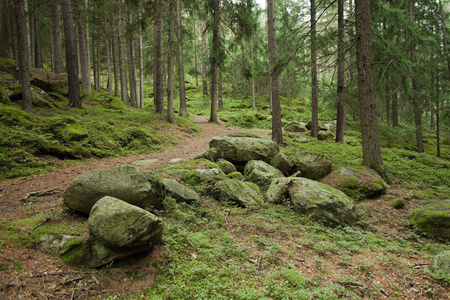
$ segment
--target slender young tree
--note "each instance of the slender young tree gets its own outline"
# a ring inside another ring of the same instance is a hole
[[[60,17],[60,6],[58,0],[52,0],[51,7],[51,13],[52,35],[52,40],[53,62],[52,69],[54,73],[60,74],[64,72],[64,66],[62,52],[62,45]]]
[[[344,143],[344,125],[346,121],[345,110],[345,100],[344,96],[345,90],[345,61],[344,36],[344,0],[338,0],[338,47],[337,76],[337,115],[336,138],[336,142]]]
[[[317,43],[316,38],[317,40],[316,33],[316,0],[311,0],[311,52],[311,107],[312,116],[311,131],[311,135],[316,138],[318,138],[318,93],[317,70]]]
[[[280,105],[279,82],[279,71],[277,65],[277,46],[276,35],[275,12],[275,7],[274,0],[269,0],[267,4],[268,32],[269,52],[270,56],[270,60],[271,72],[270,76],[272,91],[272,140],[279,144],[283,144],[283,139],[281,123],[281,109]]]
[[[218,75],[218,66],[219,68],[221,54],[220,53],[220,28],[221,24],[220,9],[221,0],[214,0],[213,15],[213,25],[212,30],[213,38],[212,36],[211,67],[211,92],[210,96],[211,104],[211,109],[209,122],[218,123],[217,106],[217,91],[218,81],[217,83]]]
[[[87,44],[85,32],[85,27],[81,12],[80,0],[74,0],[74,4],[76,11],[76,17],[78,33],[79,47],[80,58],[81,70],[81,86],[82,90],[86,93],[91,93],[90,70],[90,61],[89,63]]]
[[[154,22],[155,40],[155,56],[154,60],[155,66],[154,86],[155,108],[156,112],[160,114],[164,114],[164,62],[163,39],[163,5],[162,0],[155,0],[155,18]]]
[[[104,9],[104,24],[103,24],[105,32],[105,44],[107,56],[107,70],[108,74],[107,79],[107,86],[109,93],[112,97],[113,94],[112,83],[112,70],[111,66],[112,64],[111,51],[111,47],[110,43],[111,39],[111,34],[109,31],[109,25],[106,7],[107,7],[107,1],[105,0],[103,1]]]
[[[18,54],[19,80],[22,87],[22,109],[27,112],[31,114],[32,108],[31,88],[30,83],[30,49],[26,25],[26,21],[25,21],[28,17],[26,14],[26,7],[25,9],[26,2],[23,0],[14,1],[16,17],[17,34]]]
[[[358,93],[360,109],[361,130],[362,140],[363,164],[372,168],[378,172],[382,177],[386,177],[382,160],[377,123],[377,116],[375,96],[372,60],[371,14],[370,7],[370,0],[355,0],[355,7],[356,26],[357,44],[357,62],[358,84]]]
[[[188,115],[187,111],[186,94],[185,89],[184,66],[184,54],[182,25],[181,4],[181,0],[176,0],[176,8],[177,30],[178,52],[178,70],[179,90],[179,94],[180,106],[179,115],[183,117],[187,117]]]
[[[128,30],[127,35],[127,46],[128,66],[129,78],[130,98],[130,102],[131,106],[136,108],[139,101],[139,95],[137,89],[136,62],[135,64],[134,45],[134,36],[132,32]],[[125,1],[125,6],[126,20],[127,28],[130,28],[132,21],[132,15],[128,5],[127,5]]]
[[[128,88],[126,71],[125,46],[123,27],[123,0],[118,0],[119,8],[117,12],[117,35],[118,41],[119,63],[120,80],[121,94],[122,101],[125,105],[129,105]]]
[[[78,62],[77,48],[75,43],[74,32],[74,27],[72,9],[72,5],[71,0],[61,0],[61,6],[64,24],[65,41],[66,57],[66,66],[68,77],[69,101],[69,106],[75,108],[81,108],[81,104],[80,89],[78,77]]]
[[[113,61],[114,83],[114,93],[115,97],[119,97],[120,95],[120,85],[119,64],[119,60],[116,34],[115,33],[117,32],[115,24],[115,14],[114,9],[111,14],[110,25],[111,30],[112,34],[111,41],[111,49]]]
[[[207,73],[207,62],[208,58],[207,41],[205,25],[205,23],[203,19],[201,21],[201,28],[202,48],[202,68],[201,72],[202,82],[202,92],[204,96],[208,95],[208,80],[206,75]]]
[[[175,4],[175,0],[169,0],[169,12],[168,19],[169,25],[168,23],[169,28],[168,37],[168,68],[167,73],[168,71],[167,88],[167,118],[168,122],[172,123],[174,122],[173,107],[173,85],[174,77],[173,79],[174,67],[174,26]]]

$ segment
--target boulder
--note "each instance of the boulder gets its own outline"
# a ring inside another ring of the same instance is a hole
[[[31,84],[47,92],[54,92],[68,97],[68,89],[67,74],[56,74],[37,69],[31,69],[31,73],[33,76],[31,80]]]
[[[279,153],[279,148],[278,144],[270,140],[260,138],[248,137],[233,137],[227,136],[225,137],[214,137],[209,144],[210,148],[217,148],[222,152],[223,156],[222,158],[227,160],[234,164],[239,164],[244,165],[251,160],[260,160],[269,163],[274,156]]]
[[[341,192],[330,186],[305,178],[296,177],[294,178],[279,178],[273,179],[271,184],[266,194],[269,202],[277,204],[282,204],[288,206],[312,219],[322,221],[334,226],[339,225],[354,225],[358,218],[356,207],[354,201]]]
[[[325,131],[329,129],[324,125],[325,124],[319,121],[318,123],[318,127],[319,131]],[[306,127],[309,130],[311,130],[312,120],[311,120],[307,122]]]
[[[189,188],[175,180],[167,178],[165,178],[161,180],[165,183],[166,189],[167,194],[171,195],[177,202],[182,202],[190,204],[199,202],[200,198],[199,194],[193,190]]]
[[[283,173],[279,170],[264,162],[259,160],[251,160],[246,164],[244,171],[244,180],[247,181],[252,182],[258,185],[261,189],[266,190],[269,186],[273,178],[284,177]]]
[[[271,160],[270,165],[279,170],[286,176],[289,176],[296,173],[300,171],[301,172],[299,168],[298,167],[298,160],[296,156],[287,154],[282,151],[278,154]]]
[[[242,173],[238,172],[234,172],[229,174],[228,173],[227,178],[237,180],[242,180],[244,179],[244,175],[243,177]]]
[[[148,246],[148,248],[162,237],[163,229],[163,225],[162,220],[149,212],[143,209],[125,202],[116,198],[106,196],[101,199],[92,207],[88,221],[88,226],[91,233],[100,243],[108,247],[118,248],[125,247],[131,248],[144,246]]]
[[[306,126],[306,123],[302,122],[293,122],[286,126],[284,130],[288,132],[307,132],[308,130]]]
[[[329,130],[319,130],[318,133],[318,139],[321,140],[334,140],[335,138],[335,134]]]
[[[317,180],[325,176],[330,173],[332,168],[332,164],[331,160],[319,155],[302,152],[295,152],[294,154],[296,158],[295,170],[300,171],[303,177],[314,180]]]
[[[450,275],[450,250],[447,250],[440,253],[433,258],[433,260],[430,265],[430,269],[433,271],[438,272],[449,273]]]
[[[217,164],[223,172],[227,175],[232,173],[237,172],[236,167],[230,162],[226,160],[222,159],[218,159],[216,163],[218,163]]]
[[[215,162],[222,157],[222,155],[221,151],[215,148],[211,148],[200,154],[195,157],[197,159],[205,159]]]
[[[142,208],[149,207],[153,207],[158,208],[162,206],[162,202],[165,197],[165,190],[164,185],[150,174],[145,174],[138,169],[132,166],[126,165],[114,169],[104,170],[93,170],[80,175],[68,185],[63,195],[65,204],[72,210],[88,214],[97,201],[106,196],[114,197]]]
[[[254,189],[244,182],[236,180],[230,179],[226,179],[217,183],[216,184],[214,190],[214,198],[220,202],[233,204],[242,207],[254,207],[259,205],[257,204],[263,204],[263,200],[260,194]]]
[[[88,269],[101,267],[112,262],[129,256],[136,253],[147,251],[151,249],[151,245],[147,245],[133,248],[114,248],[105,246],[95,239],[75,238],[71,238],[65,245],[63,245],[59,253],[59,258],[67,265]]]
[[[439,201],[426,205],[425,207],[416,209],[412,212],[410,221],[413,226],[420,232],[424,233],[430,237],[435,238],[446,241],[450,241],[450,199]]]
[[[384,193],[388,187],[385,181],[373,170],[364,166],[359,167],[345,168],[338,170],[333,170],[331,173],[321,180],[324,183],[332,186],[340,190],[353,199],[359,200],[376,197]]]

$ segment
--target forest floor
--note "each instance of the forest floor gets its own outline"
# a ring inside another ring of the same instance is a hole
[[[64,265],[58,258],[56,254],[47,250],[33,250],[20,245],[0,240],[0,299],[80,299],[103,298],[128,295],[136,295],[152,286],[159,271],[153,265],[153,261],[164,261],[164,254],[158,244],[151,252],[133,256],[98,270],[82,270]],[[173,125],[170,133],[178,137],[179,143],[170,149],[136,157],[127,157],[111,159],[93,160],[77,164],[67,163],[63,168],[40,175],[19,179],[0,182],[0,204],[1,218],[0,229],[6,223],[44,212],[48,212],[62,217],[78,219],[83,222],[82,217],[67,211],[61,204],[62,194],[69,183],[79,175],[90,170],[112,168],[137,161],[157,160],[150,164],[139,167],[143,169],[151,170],[176,158],[190,158],[208,149],[211,138],[244,131],[206,122],[208,117],[197,117],[196,122],[203,130],[202,134],[194,136]],[[390,299],[402,286],[403,292],[395,298],[402,299],[420,299],[425,298],[450,299],[446,285],[432,284],[434,280],[425,274],[431,259],[408,253],[397,257],[409,270],[409,275],[395,271],[381,263],[380,251],[369,251],[367,258],[374,262],[372,266],[365,266],[373,271],[364,273],[368,280],[381,286],[381,294],[375,298]],[[374,216],[382,215],[390,222],[380,222],[376,230],[383,232],[385,236],[398,236],[411,229],[403,224],[402,220],[409,218],[410,211],[418,206],[411,202],[407,210],[394,210],[383,200],[374,199],[363,203]],[[331,257],[324,259],[324,265],[317,266],[330,271],[324,279],[328,282],[339,282],[345,269],[336,269],[335,258]],[[391,185],[386,197],[395,198],[405,198],[409,192],[409,187],[401,185]],[[371,298],[370,288],[359,282],[348,282],[352,289],[363,291],[357,293],[362,298]],[[231,232],[238,227],[241,232],[246,230],[241,228],[243,223],[230,215],[227,221]],[[36,198],[31,202],[23,200],[33,192],[49,190],[47,195]],[[269,131],[244,130],[259,135],[269,135]],[[313,265],[305,269],[304,277],[316,271]],[[297,256],[298,264],[305,264],[304,258]],[[23,234],[31,234],[33,228],[27,228]],[[431,286],[432,291],[426,289]],[[280,241],[282,248],[284,243]]]

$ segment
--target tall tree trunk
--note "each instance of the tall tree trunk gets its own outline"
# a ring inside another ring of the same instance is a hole
[[[162,0],[155,0],[155,9],[156,7],[155,16],[154,26],[155,34],[155,56],[154,60],[155,66],[154,88],[155,106],[156,112],[160,114],[164,114],[164,64],[163,41],[163,5]]]
[[[143,69],[144,71],[143,52],[143,42],[142,29],[140,25],[139,28],[139,42],[138,46],[139,50],[139,65],[140,83],[140,87],[139,108],[143,108],[144,102],[144,76]],[[139,12],[139,19],[141,19],[141,15]]]
[[[64,68],[62,52],[62,45],[60,15],[60,6],[58,0],[52,0],[51,9],[52,34],[52,39],[53,61],[53,72],[59,74],[64,73]]]
[[[196,83],[196,87],[199,87],[198,69],[198,62],[197,45],[197,38],[195,35],[193,40],[194,46],[194,65],[195,71]],[[193,25],[194,34],[196,34],[196,24],[194,20]]]
[[[99,90],[97,79],[98,74],[97,73],[97,58],[98,56],[96,54],[96,38],[94,30],[92,30],[92,35],[91,42],[92,48],[91,52],[92,56],[92,65],[94,84],[94,90],[98,91]]]
[[[392,108],[392,126],[395,127],[399,127],[398,108],[398,94],[397,90],[393,85],[392,90],[391,102]]]
[[[207,41],[205,30],[205,24],[204,20],[201,20],[201,27],[202,47],[202,69],[201,73],[202,81],[202,93],[204,96],[208,95],[208,80],[206,76],[207,62],[208,58]]]
[[[390,117],[391,113],[390,109],[391,105],[390,100],[391,99],[390,95],[390,91],[389,78],[388,74],[386,74],[385,81],[385,103],[386,123],[389,124],[390,122]]]
[[[15,0],[14,3],[15,7],[16,21],[17,34],[18,48],[18,56],[19,78],[20,83],[22,86],[22,109],[30,114],[32,110],[31,88],[30,83],[30,49],[27,31],[26,22],[27,18],[25,4],[26,6],[26,1],[22,0]]]
[[[416,133],[416,138],[417,152],[419,153],[423,153],[424,151],[423,139],[422,128],[422,106],[421,99],[416,96],[419,92],[419,87],[418,82],[416,77],[417,75],[415,68],[414,67],[413,75],[411,79],[412,81],[412,85],[413,95],[414,99],[410,99],[412,100],[414,116],[415,129]]]
[[[345,60],[344,37],[344,0],[338,0],[338,46],[337,79],[337,99],[338,97],[337,106],[337,115],[336,138],[336,142],[344,143],[344,124],[346,123],[345,108]]]
[[[73,18],[71,0],[61,0],[61,5],[64,23],[65,42],[66,56],[66,66],[68,77],[69,101],[69,106],[75,108],[81,108],[81,104],[80,89],[78,77],[78,65],[77,48],[75,43]]]
[[[219,66],[218,73],[218,108],[221,112],[223,109],[223,84],[222,79],[223,73],[221,68]]]
[[[178,51],[178,68],[179,90],[179,96],[180,106],[179,115],[183,117],[188,117],[186,98],[185,88],[184,65],[184,55],[183,40],[182,25],[181,4],[181,0],[176,0],[176,9],[177,29]]]
[[[443,34],[444,50],[446,54],[446,58],[448,70],[448,75],[450,78],[450,57],[447,43],[446,32],[446,27],[444,11],[441,0],[439,0],[440,13],[441,17],[441,25],[443,29]]]
[[[283,139],[281,123],[281,109],[280,105],[279,82],[279,71],[277,65],[277,43],[276,36],[275,13],[275,7],[274,0],[269,0],[267,3],[268,32],[269,49],[271,72],[270,77],[271,81],[272,93],[272,140],[279,144],[283,144]]]
[[[91,93],[90,70],[90,63],[88,57],[88,52],[85,32],[83,19],[81,13],[81,7],[79,2],[80,0],[74,0],[74,4],[77,11],[76,15],[77,19],[78,34],[79,46],[80,57],[81,71],[81,87],[84,92],[89,94]]]
[[[41,30],[38,18],[36,17],[37,11],[37,5],[36,1],[33,1],[33,19],[34,27],[34,57],[35,67],[39,69],[43,69],[44,65],[43,56],[43,52],[41,43],[40,39],[41,34]]]
[[[252,109],[255,110],[256,110],[256,102],[255,89],[254,66],[254,40],[252,36],[250,47],[251,46],[250,52],[251,54],[252,68],[251,73],[252,71],[251,77],[252,75]]]
[[[311,65],[312,63],[311,70],[311,103],[312,109],[311,107],[312,114],[311,135],[316,138],[318,138],[318,93],[317,70],[317,58],[316,25],[316,0],[311,0]]]
[[[96,68],[97,66],[97,74],[96,81],[97,90],[99,90],[100,92],[101,86],[101,55],[102,57],[100,43],[101,43],[100,32],[100,28],[99,24],[96,28],[96,53],[97,57],[96,59],[97,63]]]
[[[136,68],[134,50],[134,36],[130,32],[127,34],[128,64],[129,78],[130,96],[130,100],[131,106],[137,108],[138,99]],[[127,27],[130,27],[132,22],[132,16],[127,4],[125,4],[126,9],[126,19]]]
[[[123,9],[122,11],[123,4],[123,0],[118,0],[119,6],[119,10],[117,13],[117,25],[118,39],[119,61],[120,82],[121,90],[121,95],[122,101],[125,105],[129,105],[128,90],[126,70],[125,49],[124,41],[123,24]]]
[[[117,42],[116,33],[118,34],[116,29],[115,22],[115,14],[113,11],[111,14],[111,20],[110,20],[112,36],[111,38],[112,54],[113,61],[114,83],[114,93],[115,97],[119,97],[120,95],[120,82],[119,67],[119,63]]]
[[[107,1],[105,0],[103,1],[104,7],[104,20],[105,40],[105,44],[107,56],[107,70],[108,74],[107,81],[107,86],[109,93],[109,95],[113,96],[112,81],[112,70],[111,66],[112,64],[111,51],[111,47],[110,43],[111,39],[111,33],[109,30],[109,23],[108,21],[106,9],[107,5]]]
[[[439,77],[439,73],[438,71],[436,78],[435,84],[435,88],[436,92],[435,91],[436,98],[435,102],[436,110],[435,114],[436,120],[436,143],[437,157],[441,157],[440,144],[440,102]]]
[[[378,133],[374,83],[372,61],[371,17],[370,6],[370,0],[355,0],[355,7],[357,44],[358,93],[360,108],[360,113],[363,157],[363,164],[372,168],[378,172],[382,177],[386,177],[381,154],[381,150]]]
[[[212,49],[211,54],[212,58],[211,63],[211,93],[210,97],[211,103],[211,109],[209,122],[218,123],[217,106],[217,74],[219,65],[220,53],[220,31],[219,29],[221,25],[220,18],[220,8],[221,0],[215,0],[213,19],[213,26],[212,30],[213,34],[212,41]]]
[[[168,122],[172,123],[174,122],[173,105],[173,84],[174,80],[173,76],[174,72],[174,26],[175,4],[175,0],[169,0],[169,14],[168,19],[169,25],[168,23],[169,28],[168,37],[168,66],[167,99],[167,118]]]

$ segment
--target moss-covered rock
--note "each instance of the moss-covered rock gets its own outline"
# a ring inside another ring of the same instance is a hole
[[[234,172],[229,174],[228,173],[227,178],[237,180],[243,180],[244,177],[242,173],[238,172]]]
[[[273,178],[277,178],[284,177],[283,173],[281,171],[262,161],[256,160],[251,160],[246,164],[244,172],[244,180],[247,181],[252,182],[256,184],[263,190],[267,190]]]
[[[297,211],[304,214],[309,218],[327,223],[331,225],[352,225],[357,221],[358,217],[356,206],[353,200],[348,197],[343,193],[330,186],[309,179],[291,177],[289,178],[279,178],[273,179],[271,184],[266,194],[269,202],[276,204],[282,204],[292,208]]]
[[[102,102],[103,106],[106,108],[111,109],[122,110],[126,110],[127,107],[126,106],[119,98],[115,97],[109,97],[103,101]]]
[[[182,202],[190,204],[197,203],[199,202],[200,198],[199,194],[193,190],[189,188],[175,180],[168,178],[163,178],[162,180],[164,183],[166,187],[167,194],[171,196],[178,202]]]
[[[230,162],[226,160],[222,159],[218,159],[216,163],[224,173],[228,175],[229,174],[236,172],[237,172],[236,167]]]
[[[89,229],[92,235],[105,246],[112,247],[134,247],[147,246],[149,247],[161,238],[163,233],[163,225],[162,220],[149,212],[143,209],[125,202],[117,198],[106,196],[101,199],[92,207],[88,222]]]
[[[254,207],[263,204],[263,200],[260,194],[252,188],[246,183],[241,181],[230,179],[226,179],[217,183],[214,188],[214,198],[221,202],[226,203],[233,204],[242,207]]]
[[[195,157],[197,159],[205,159],[209,160],[213,162],[217,162],[221,157],[222,159],[222,152],[219,150],[215,148],[211,148],[200,154]]]
[[[394,199],[392,203],[392,207],[396,209],[400,209],[404,208],[405,205],[404,200],[405,199],[399,198],[398,199]]]
[[[302,122],[292,122],[286,126],[284,130],[288,132],[305,132],[309,130],[306,127],[306,123]]]
[[[433,271],[448,273],[450,274],[450,250],[447,250],[440,253],[434,257],[430,265],[430,269]]]
[[[9,74],[14,75],[16,71],[15,61],[14,60],[3,57],[0,57],[0,70],[4,72]]]
[[[1,87],[0,88],[0,103],[5,104],[10,104],[11,102],[11,101],[5,89]]]
[[[359,200],[376,197],[384,193],[388,187],[385,181],[373,170],[364,166],[360,166],[361,167],[344,168],[332,171],[331,173],[321,180],[324,183],[332,186],[340,190],[349,196],[357,200]]]
[[[412,212],[410,221],[414,228],[420,232],[425,234],[430,237],[435,238],[446,241],[450,241],[450,199],[447,199],[429,204],[425,207],[416,209]]]

